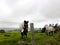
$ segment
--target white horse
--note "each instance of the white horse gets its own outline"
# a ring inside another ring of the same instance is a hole
[[[52,36],[54,33],[55,29],[51,26],[45,25],[46,31],[46,32],[49,36],[52,31]]]

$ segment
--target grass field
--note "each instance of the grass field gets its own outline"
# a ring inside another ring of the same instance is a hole
[[[21,38],[20,32],[18,31],[13,31],[11,32],[3,33],[2,35],[0,32],[0,45],[19,45],[17,44],[22,45],[31,45],[31,35],[29,31],[27,39],[26,38],[22,39]],[[53,35],[55,36],[48,36],[44,33],[38,33],[36,31],[34,36],[35,38],[35,45],[60,45],[60,34],[59,33],[55,34]]]

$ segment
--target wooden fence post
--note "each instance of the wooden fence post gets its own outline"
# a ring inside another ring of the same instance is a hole
[[[35,45],[34,34],[34,24],[32,23],[30,23],[30,27],[31,35],[31,44],[34,45]]]

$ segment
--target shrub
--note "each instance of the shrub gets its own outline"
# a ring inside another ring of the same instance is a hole
[[[3,30],[0,30],[0,33],[5,33],[5,30],[1,29]]]

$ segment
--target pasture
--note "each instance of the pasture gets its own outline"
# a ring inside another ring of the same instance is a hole
[[[29,31],[28,34],[27,38],[21,39],[21,36],[19,31],[11,31],[13,32],[1,33],[0,34],[0,45],[31,45],[31,35]],[[35,45],[60,45],[60,34],[59,33],[55,34],[52,36],[48,36],[44,33],[35,32],[35,36],[34,34],[35,40]]]

